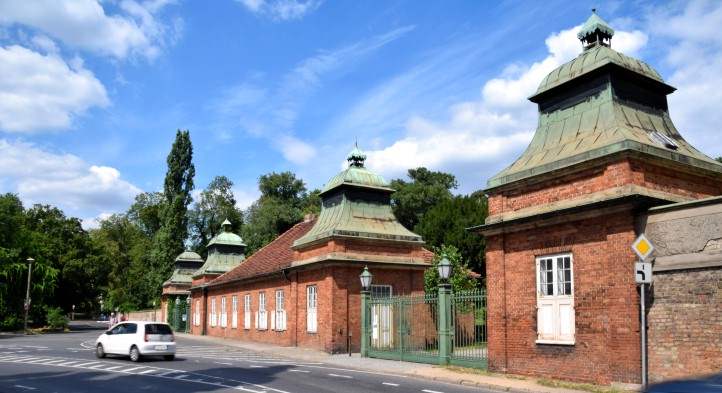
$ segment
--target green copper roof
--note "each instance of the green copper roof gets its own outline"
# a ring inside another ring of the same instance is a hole
[[[246,257],[242,254],[236,254],[222,253],[217,251],[209,254],[203,266],[194,272],[192,276],[197,277],[204,275],[219,275],[227,272],[239,265]]]
[[[550,90],[573,80],[609,64],[614,64],[661,83],[664,83],[662,77],[652,68],[644,62],[625,55],[614,50],[606,46],[599,45],[583,52],[576,58],[562,65],[551,72],[542,80],[536,92],[530,99],[534,101],[536,97]]]
[[[222,225],[222,232],[217,235],[210,240],[207,246],[210,247],[214,245],[226,245],[244,247],[246,246],[241,237],[231,231],[231,223],[226,219]]]
[[[593,34],[598,31],[609,36],[610,37],[614,35],[614,30],[597,14],[595,9],[593,9],[592,14],[586,21],[577,35],[577,37],[581,40],[588,36]]]
[[[175,268],[171,276],[163,285],[180,284],[190,284],[192,281],[192,275],[204,262],[200,255],[192,251],[185,251],[178,255],[175,260]]]
[[[393,191],[381,177],[362,166],[366,156],[356,147],[349,155],[350,167],[337,175],[327,184],[322,193],[323,204],[320,215],[312,229],[305,235],[294,242],[294,248],[302,247],[318,240],[333,237],[349,237],[411,242],[423,242],[421,237],[405,228],[398,222],[391,209],[388,194]],[[358,195],[354,193],[353,189],[344,191],[340,194],[327,194],[331,190],[344,184],[361,187],[371,192],[371,195]]]
[[[371,188],[382,190],[393,193],[393,189],[389,188],[387,182],[379,175],[365,168],[364,164],[366,156],[356,145],[346,158],[349,163],[349,167],[336,175],[322,189],[321,194],[324,194],[331,190],[344,185]]]
[[[199,262],[203,262],[203,261],[202,257],[198,254],[192,251],[184,251],[184,252],[180,254],[176,257],[175,261],[186,261]]]
[[[558,87],[565,85],[585,86],[577,79],[610,63],[637,75],[626,89],[635,89],[634,84],[646,80],[648,89],[633,93],[642,96],[654,94],[664,96],[675,89],[665,84],[660,75],[645,63],[619,53],[604,45],[595,45],[582,53],[575,59],[555,69],[542,81],[536,94],[529,99],[536,103],[546,102],[549,106],[539,112],[538,128],[525,152],[513,163],[488,181],[488,189],[623,151],[634,151],[664,159],[671,160],[709,171],[722,172],[722,165],[702,153],[685,141],[672,122],[668,110],[637,103],[625,98],[631,92],[625,91],[617,92],[608,79],[582,93],[561,100]],[[558,101],[550,101],[551,97]]]

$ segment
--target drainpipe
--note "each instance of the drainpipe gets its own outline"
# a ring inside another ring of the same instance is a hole
[[[202,296],[204,308],[203,307],[201,330],[201,335],[206,335],[207,333],[207,323],[208,305],[207,298],[208,288],[204,286],[202,289]]]

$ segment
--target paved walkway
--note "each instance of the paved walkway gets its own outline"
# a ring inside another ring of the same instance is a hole
[[[533,378],[511,377],[495,374],[489,374],[458,371],[439,366],[425,364],[360,357],[358,353],[351,356],[347,354],[339,354],[333,355],[317,350],[294,347],[283,347],[262,343],[242,341],[205,336],[200,336],[178,333],[180,337],[202,341],[210,344],[223,345],[260,352],[275,356],[279,356],[311,362],[322,362],[328,365],[363,370],[378,373],[386,373],[410,376],[446,382],[512,392],[557,393],[578,393],[582,391],[549,387],[541,385]]]

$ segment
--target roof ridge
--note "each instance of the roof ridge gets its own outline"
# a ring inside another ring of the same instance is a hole
[[[242,266],[247,265],[258,255],[264,250],[268,248],[273,244],[279,241],[296,228],[304,224],[315,223],[316,219],[306,221],[301,221],[293,225],[293,226],[277,236],[273,240],[262,247],[246,258],[242,263],[212,280],[207,284],[211,285],[215,282],[220,280],[225,276],[229,274]]]

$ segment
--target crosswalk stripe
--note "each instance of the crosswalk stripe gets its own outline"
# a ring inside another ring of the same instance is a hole
[[[84,367],[90,365],[97,364],[97,362],[86,362],[88,363],[83,363],[72,366],[74,367]]]
[[[114,367],[109,367],[105,369],[107,370],[113,370],[124,367],[126,366],[112,366]]]
[[[149,370],[142,371],[137,374],[145,374],[157,371],[158,370],[153,369],[149,369]]]
[[[130,372],[141,369],[146,368],[144,367],[135,367],[130,369],[124,370],[122,371],[124,372]]]

